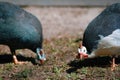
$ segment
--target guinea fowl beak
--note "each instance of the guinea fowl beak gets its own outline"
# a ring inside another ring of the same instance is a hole
[[[84,55],[80,54],[80,60],[83,60],[83,56]]]
[[[80,53],[75,57],[78,59],[82,60],[88,58],[88,56],[89,55]]]
[[[40,56],[40,64],[44,64],[45,60],[46,62],[45,54],[43,53],[41,54],[40,54],[39,58]]]
[[[40,59],[40,64],[44,64],[44,63],[46,59],[45,57],[44,59]]]

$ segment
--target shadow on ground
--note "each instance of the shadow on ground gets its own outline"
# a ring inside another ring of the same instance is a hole
[[[0,55],[0,64],[10,63],[13,62],[13,58],[12,55],[8,54],[4,54],[6,55]],[[23,56],[19,55],[17,55],[17,59],[20,61],[29,61],[34,64],[35,64],[35,59],[33,58],[27,58]]]
[[[111,65],[112,58],[110,57],[96,57],[98,58],[88,59],[82,61],[78,60],[71,61],[71,62],[67,64],[72,68],[70,68],[67,70],[66,71],[67,73],[71,73],[77,71],[77,69],[79,69],[83,67],[103,67],[101,68],[106,67],[110,67]],[[120,62],[120,55],[117,59],[116,57],[116,64],[119,64]]]

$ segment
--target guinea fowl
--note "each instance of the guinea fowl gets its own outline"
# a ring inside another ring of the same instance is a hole
[[[30,13],[27,12],[18,6],[10,3],[4,2],[0,2],[0,44],[7,45],[9,46],[13,56],[13,60],[15,64],[20,64],[25,62],[22,62],[18,61],[16,56],[15,51],[17,49],[22,49],[27,48],[33,51],[34,52],[35,52],[41,63],[45,60],[44,54],[42,48],[43,35],[42,34],[42,28],[41,24],[37,18]]]
[[[83,39],[83,43],[82,43],[87,49],[87,53],[81,52],[83,53],[78,54],[77,57],[82,59],[89,58],[93,58],[99,56],[112,56],[113,58],[111,68],[111,70],[115,70],[115,65],[116,67],[115,61],[115,57],[119,55],[120,55],[120,3],[117,3],[109,6],[99,15],[88,25],[84,33]]]

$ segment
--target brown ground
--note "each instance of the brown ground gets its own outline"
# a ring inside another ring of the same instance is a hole
[[[36,7],[33,6],[29,7],[23,8],[27,11],[35,15],[41,22],[43,26],[43,32],[45,40],[46,38],[48,39],[54,37],[58,38],[56,37],[69,36],[67,35],[74,36],[81,36],[83,35],[83,31],[84,31],[90,21],[94,18],[105,8],[102,7],[101,9],[100,7],[96,8],[92,7],[93,8],[77,7]]]
[[[44,65],[41,66],[37,65],[33,65],[29,60],[28,64],[22,65],[15,65],[12,63],[12,57],[10,56],[5,56],[5,58],[2,57],[4,56],[0,56],[0,76],[0,80],[120,80],[120,59],[117,59],[118,66],[115,71],[111,72],[110,69],[110,64],[111,58],[97,58],[88,60],[80,61],[75,61],[74,59],[77,52],[78,43],[75,41],[79,38],[82,38],[84,30],[92,19],[93,19],[105,8],[97,8],[91,7],[93,8],[79,7],[37,7],[32,6],[28,7],[23,8],[29,12],[35,15],[41,22],[43,26],[43,30],[44,40],[43,45],[47,58],[47,59]],[[31,56],[35,58],[35,54],[32,52],[25,49],[26,50],[17,50],[16,52],[26,57],[30,58]],[[6,53],[10,53],[10,52],[7,46],[1,47],[0,45],[0,48],[1,54]],[[6,59],[6,62],[2,63],[1,61],[5,61]]]

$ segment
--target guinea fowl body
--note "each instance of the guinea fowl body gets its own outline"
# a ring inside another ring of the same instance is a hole
[[[25,11],[19,7],[15,5],[8,3],[1,2],[0,5],[0,44],[5,44],[9,46],[12,52],[13,51],[17,49],[26,48],[33,50],[35,53],[35,49],[38,47],[42,48],[42,29],[41,25],[39,21],[36,17],[29,13]]]
[[[120,3],[117,3],[109,6],[99,15],[88,25],[84,33],[83,40],[83,44],[87,49],[88,52],[85,54],[84,55],[81,53],[78,54],[77,57],[83,59],[83,56],[85,59],[87,55],[87,58],[92,58],[100,56],[112,56],[113,60],[112,58],[111,71],[115,70],[115,65],[116,67],[115,61],[115,57],[119,55],[120,55]]]
[[[114,4],[108,7],[99,15],[89,24],[84,33],[83,40],[83,45],[87,48],[88,52],[88,54],[92,53],[94,51],[95,53],[95,50],[97,55],[109,55],[114,54],[111,52],[113,48],[113,52],[115,51],[116,54],[120,54],[117,52],[120,52],[120,35],[119,37],[120,33],[120,3],[115,3],[117,4]],[[106,51],[103,51],[104,49]],[[97,52],[96,49],[98,50]],[[102,48],[103,50],[101,50]],[[109,48],[111,49],[108,49]],[[106,52],[107,51],[109,52]],[[97,53],[98,52],[100,53]],[[106,53],[103,53],[104,52]]]
[[[14,63],[17,64],[18,62],[18,61],[15,55],[15,50],[18,49],[22,49],[26,48],[31,50],[36,53],[36,50],[39,49],[38,53],[36,54],[40,54],[41,51],[40,51],[42,47],[43,38],[42,31],[42,27],[40,22],[35,16],[30,13],[27,12],[18,6],[10,3],[4,2],[0,2],[0,44],[7,45],[9,46],[11,51],[13,55]],[[43,49],[41,55],[38,56],[41,58],[42,53],[43,55]],[[45,59],[44,56],[43,59]],[[40,58],[39,60],[41,60]],[[41,62],[43,62],[42,60]]]

